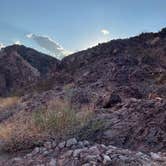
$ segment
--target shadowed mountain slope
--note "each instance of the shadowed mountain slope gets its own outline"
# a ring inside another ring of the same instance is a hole
[[[50,56],[40,53],[33,49],[25,47],[26,46],[12,45],[14,46],[9,46],[5,48],[3,48],[0,52],[0,96],[4,96],[11,93],[12,92],[20,89],[23,88],[28,85],[33,84],[41,77],[43,77],[53,69],[51,68],[56,68],[57,65],[58,67],[59,62],[58,60]]]

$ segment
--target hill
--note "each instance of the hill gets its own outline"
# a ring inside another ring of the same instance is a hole
[[[60,61],[31,49],[23,46],[11,46],[2,50],[0,54],[0,77],[1,95],[10,94],[12,89],[17,89],[23,86],[24,92],[22,95],[0,99],[0,132],[1,150],[13,152],[13,156],[25,156],[8,160],[0,161],[4,165],[35,165],[39,164],[52,165],[88,165],[145,165],[165,165],[166,163],[166,99],[166,27],[159,32],[153,33],[143,33],[135,37],[124,39],[113,40],[74,54],[68,56]],[[31,153],[23,154],[25,149],[30,149]],[[28,83],[28,91],[26,88]]]
[[[9,46],[5,48],[3,48],[0,52],[0,96],[10,95],[11,93],[15,91],[23,88],[33,83],[33,84],[39,80],[39,78],[46,75],[51,69],[57,65],[58,65],[59,61],[56,59],[50,56],[41,53],[36,51],[33,49],[25,47],[26,46],[12,45],[14,46]]]

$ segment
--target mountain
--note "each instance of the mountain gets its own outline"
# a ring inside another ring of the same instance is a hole
[[[36,51],[36,50],[22,46],[17,45],[13,45],[2,49],[0,52],[0,96],[4,96],[9,94],[15,90],[23,88],[28,85],[34,83],[41,77],[45,76],[54,66],[54,68],[58,65],[59,61],[56,59],[52,57]]]
[[[0,160],[0,165],[36,165],[40,164],[49,165],[116,165],[144,165],[166,165],[166,76],[166,27],[160,31],[155,33],[143,33],[135,37],[124,39],[113,40],[74,54],[68,56],[59,61],[56,59],[38,52],[32,49],[21,46],[10,46],[3,49],[0,54],[0,89],[1,95],[6,95],[20,88],[26,89],[22,95],[6,98],[0,98],[0,149],[11,152],[15,155],[8,156],[6,160]],[[31,150],[29,154],[25,153],[20,150]],[[15,158],[12,156],[20,156]]]
[[[166,97],[166,86],[165,88],[166,78],[166,30],[165,28],[158,33],[144,33],[138,36],[127,39],[120,40],[113,40],[107,43],[101,44],[93,48],[83,51],[77,53],[69,56],[63,59],[61,63],[63,70],[71,74],[74,84],[79,87],[88,88],[92,91],[99,91],[99,94],[101,89],[106,92],[111,91],[115,91],[122,96],[127,97],[131,96],[137,98],[146,98],[154,93],[161,97]]]
[[[4,52],[6,52],[6,54],[11,54],[12,52],[16,52],[26,61],[33,67],[37,69],[41,74],[42,75],[46,74],[47,73],[54,67],[57,67],[55,66],[59,63],[59,59],[58,61],[57,59],[53,57],[42,53],[35,50],[31,48],[26,47],[22,45],[11,45],[13,46],[9,46],[3,49]]]

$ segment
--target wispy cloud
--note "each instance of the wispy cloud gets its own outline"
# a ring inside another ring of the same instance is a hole
[[[66,50],[58,43],[49,37],[47,36],[32,34],[27,34],[26,37],[33,40],[34,41],[41,47],[48,51],[50,54],[58,58],[59,59],[61,59],[66,56],[70,54],[71,52]]]
[[[105,29],[102,29],[101,32],[103,35],[109,35],[110,34],[109,30]]]

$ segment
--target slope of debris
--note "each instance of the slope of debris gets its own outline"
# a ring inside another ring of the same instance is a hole
[[[54,141],[50,142],[46,142],[43,147],[37,147],[31,152],[21,157],[14,157],[6,161],[0,161],[0,165],[3,166],[39,166],[81,166],[79,165],[86,166],[100,166],[104,165],[121,166],[162,166],[166,165],[166,153],[154,153],[152,152],[147,154],[140,152],[136,152],[125,149],[118,148],[111,145],[97,144],[92,144],[85,140],[83,141],[77,141],[74,137],[66,141],[62,142],[58,144]]]

